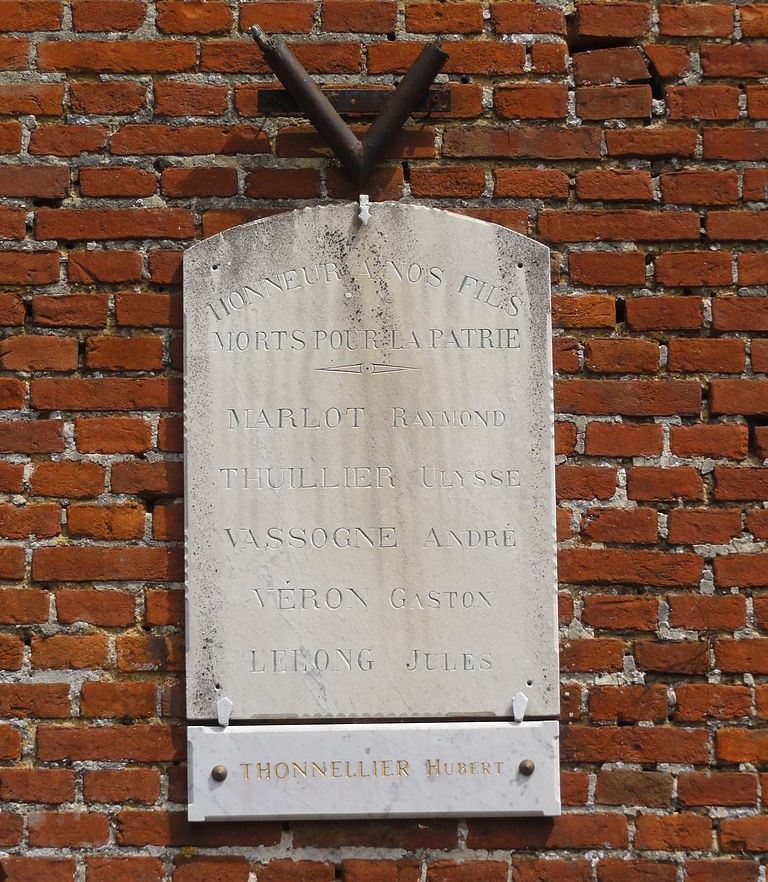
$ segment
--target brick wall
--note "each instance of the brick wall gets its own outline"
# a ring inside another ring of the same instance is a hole
[[[768,508],[768,297],[768,169],[768,3],[391,2],[387,0],[145,2],[139,0],[0,0],[0,492],[0,799],[0,861],[9,882],[248,882],[327,882],[340,875],[347,882],[757,882],[768,844],[764,796],[768,787]],[[355,195],[318,140],[299,120],[258,117],[257,90],[272,81],[254,44],[239,29],[254,23],[288,35],[305,66],[326,83],[392,82],[433,34],[447,43],[452,113],[411,123],[369,185],[376,198],[410,198],[495,221],[545,241],[553,248],[563,688],[563,815],[560,819],[229,824],[190,826],[185,820],[181,558],[180,255],[185,244],[238,223],[309,202]]]

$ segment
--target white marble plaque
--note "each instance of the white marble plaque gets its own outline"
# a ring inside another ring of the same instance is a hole
[[[549,249],[507,229],[432,208],[386,202],[372,206],[369,225],[359,223],[356,205],[318,207],[291,212],[226,231],[187,250],[184,261],[186,494],[187,706],[191,720],[215,721],[219,698],[232,701],[231,720],[512,717],[512,696],[525,692],[528,717],[556,716],[558,701]]]
[[[556,721],[520,723],[470,723],[271,726],[195,727],[189,728],[189,819],[193,820],[283,819],[513,815],[559,815],[558,725]]]

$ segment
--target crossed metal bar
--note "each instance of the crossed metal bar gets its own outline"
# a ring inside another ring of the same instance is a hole
[[[258,25],[248,31],[262,50],[265,60],[286,89],[296,101],[321,136],[330,146],[350,176],[358,185],[362,185],[386,149],[399,132],[408,117],[422,99],[449,56],[434,44],[426,45],[401,81],[361,140],[352,132],[323,92],[312,79],[288,46],[279,39],[268,37]]]

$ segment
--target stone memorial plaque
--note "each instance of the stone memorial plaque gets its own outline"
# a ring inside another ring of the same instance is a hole
[[[559,815],[558,724],[554,721],[523,722],[403,724],[233,726],[226,728],[190,727],[189,748],[190,786],[189,818],[193,821],[251,819],[291,819],[373,817],[409,817],[449,815]]]
[[[188,715],[192,720],[216,721],[219,699],[231,700],[231,720],[510,718],[515,693],[528,697],[526,717],[556,717],[558,689],[549,260],[548,248],[508,229],[435,209],[397,203],[373,204],[369,225],[360,224],[355,204],[302,209],[234,228],[190,248],[184,257],[187,631]]]

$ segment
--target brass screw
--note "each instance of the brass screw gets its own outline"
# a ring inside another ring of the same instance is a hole
[[[520,762],[519,768],[519,772],[523,775],[528,776],[532,775],[535,769],[535,763],[530,759],[525,759]]]
[[[214,767],[211,772],[211,776],[215,781],[220,782],[224,781],[228,774],[227,768],[223,765],[219,764]]]

